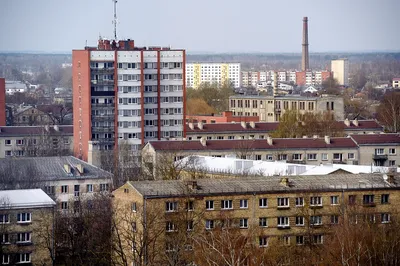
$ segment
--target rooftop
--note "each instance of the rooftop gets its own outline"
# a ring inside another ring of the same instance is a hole
[[[326,96],[317,96],[319,97],[311,96],[304,96],[296,94],[291,94],[275,96],[259,95],[244,95],[238,94],[240,95],[235,95],[228,97],[233,99],[235,98],[239,99],[246,98],[252,99],[253,98],[262,99],[266,99],[289,100],[317,100],[321,98],[341,98],[343,97],[330,95]]]
[[[53,126],[46,127],[44,126],[6,126],[0,127],[0,137],[4,137],[25,136],[36,136],[40,135],[44,133],[55,134],[62,134],[68,136],[72,136],[73,134],[73,126],[71,125],[58,125],[58,128]]]
[[[8,190],[0,191],[0,209],[28,208],[49,207],[55,206],[56,204],[43,190],[39,189],[26,189],[22,190]]]
[[[30,166],[37,171],[36,173],[39,179],[45,181],[47,180],[52,181],[57,180],[80,179],[112,178],[111,172],[110,173],[72,156],[63,156],[57,157],[21,157],[0,159],[0,171],[7,171],[8,167],[17,167],[18,165],[23,166],[23,165]],[[80,172],[79,167],[82,167],[83,172]],[[67,173],[66,166],[70,169]]]
[[[394,177],[394,182],[389,183],[382,174],[359,174],[355,175],[349,174],[338,174],[331,176],[292,176],[288,177],[289,185],[285,185],[281,184],[282,177],[256,177],[232,179],[197,179],[197,188],[188,192],[186,181],[181,180],[155,181],[145,181],[129,182],[129,184],[145,197],[152,198],[178,196],[182,196],[190,194],[199,195],[206,195],[208,196],[226,194],[260,194],[286,192],[284,193],[296,192],[331,191],[354,190],[377,189],[400,189],[400,177]]]
[[[395,133],[391,134],[387,134],[386,133],[382,134],[369,134],[351,135],[351,138],[355,141],[360,145],[367,145],[386,144],[393,144],[400,145],[400,134]]]

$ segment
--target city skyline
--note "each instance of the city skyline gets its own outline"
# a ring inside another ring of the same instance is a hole
[[[167,2],[156,0],[137,3],[125,0],[119,0],[117,8],[118,18],[118,37],[122,39],[133,38],[139,46],[159,45],[185,49],[190,53],[247,53],[301,53],[302,19],[306,15],[309,19],[309,33],[310,53],[331,52],[354,52],[399,51],[397,44],[400,40],[399,36],[390,33],[396,32],[396,18],[395,13],[400,7],[400,2],[393,0],[387,0],[379,2],[371,0],[365,1],[358,0],[349,2],[342,0],[336,1],[334,5],[324,1],[290,2],[291,8],[284,9],[275,2],[266,2],[255,0],[244,2],[238,0],[230,1],[223,0],[216,2],[205,0],[201,5],[179,0]],[[64,2],[56,2],[45,0],[39,0],[34,2],[19,0],[14,1],[6,0],[1,2],[0,17],[0,33],[3,37],[0,46],[0,51],[7,52],[30,51],[51,52],[68,52],[74,49],[80,49],[87,45],[94,46],[100,34],[110,40],[113,35],[113,5],[111,0],[82,2],[75,0]],[[275,12],[281,8],[282,12]]]

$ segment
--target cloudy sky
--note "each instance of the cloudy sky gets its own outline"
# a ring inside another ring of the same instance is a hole
[[[358,51],[400,51],[400,22],[399,18],[400,0],[223,0],[118,0],[118,38],[132,38],[138,46],[170,45],[175,48],[185,48],[189,52],[301,52],[302,16],[309,16],[309,40],[311,52]],[[24,51],[69,52],[73,49],[82,49],[87,41],[88,45],[95,45],[99,35],[110,38],[113,36],[113,0],[0,0],[0,51]]]

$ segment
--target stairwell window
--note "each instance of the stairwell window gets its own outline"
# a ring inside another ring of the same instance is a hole
[[[268,222],[267,217],[260,217],[259,220],[259,226],[262,227],[266,227],[268,226]]]

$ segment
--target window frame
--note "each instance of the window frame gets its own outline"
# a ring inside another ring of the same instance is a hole
[[[337,195],[332,195],[334,196],[330,196],[330,204],[333,205],[339,205],[339,196]]]
[[[18,224],[31,223],[32,221],[32,213],[28,212],[20,212],[22,213],[17,213],[17,222]]]
[[[233,200],[221,200],[221,210],[232,210],[233,208]]]
[[[206,200],[206,210],[214,210],[214,200]]]
[[[248,209],[248,199],[240,199],[239,204],[240,207],[238,208],[243,209]]]
[[[165,212],[177,212],[178,210],[178,202],[176,201],[166,201],[165,204]]]
[[[268,208],[268,198],[259,198],[259,208]]]
[[[295,200],[295,206],[298,207],[304,207],[304,197],[296,197]],[[300,203],[302,204],[299,204]]]

